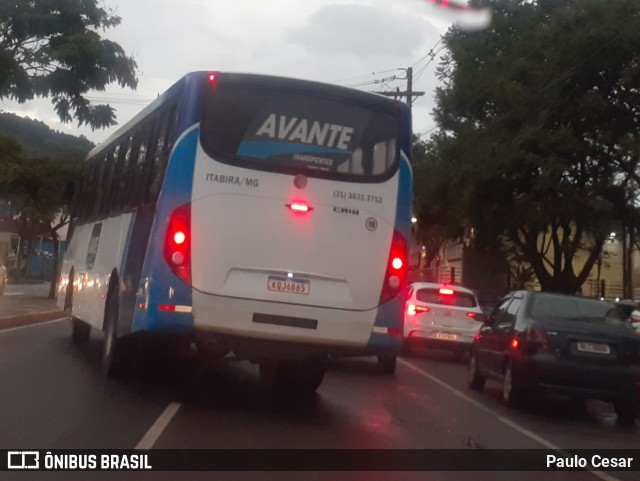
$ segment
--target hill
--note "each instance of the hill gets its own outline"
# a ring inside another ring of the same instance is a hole
[[[90,140],[83,136],[78,137],[62,133],[51,129],[43,122],[0,111],[0,134],[13,138],[30,154],[47,156],[51,158],[78,157],[83,158],[94,145]]]

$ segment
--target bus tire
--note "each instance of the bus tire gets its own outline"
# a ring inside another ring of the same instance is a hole
[[[382,374],[389,375],[394,375],[396,368],[396,355],[378,355],[378,366],[379,370]]]
[[[65,293],[64,305],[63,310],[70,313],[72,312],[73,300],[74,276],[74,268],[72,267],[69,272],[68,279],[67,287]]]
[[[90,339],[91,326],[72,315],[73,307],[73,284],[74,270],[72,267],[69,273],[67,288],[65,292],[64,305],[63,310],[68,313],[69,313],[72,325],[72,330],[71,337],[73,344],[78,345],[84,344]]]
[[[72,316],[71,318],[72,326],[72,342],[76,345],[81,345],[86,343],[90,339],[91,326],[84,322],[79,319]]]
[[[266,360],[260,362],[260,375],[264,383],[279,390],[304,394],[305,393],[312,393],[316,391],[322,382],[325,371],[324,363],[317,361],[286,361]]]
[[[102,359],[101,364],[103,373],[108,377],[114,378],[121,377],[124,372],[126,367],[130,364],[132,357],[132,346],[129,338],[118,338],[117,334],[118,314],[118,304],[117,299],[114,295],[110,295],[105,312],[105,337],[103,346]]]

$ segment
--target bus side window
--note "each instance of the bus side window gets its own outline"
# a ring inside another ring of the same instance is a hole
[[[137,160],[139,153],[139,151],[141,132],[138,131],[131,137],[127,151],[125,163],[126,167],[125,170],[126,174],[125,183],[126,181],[125,193],[125,209],[135,208],[140,187],[138,183],[137,172]]]
[[[140,186],[138,198],[138,206],[147,203],[147,192],[149,184],[149,178],[151,170],[155,147],[155,130],[157,122],[157,118],[155,117],[150,119],[144,129],[140,144],[140,152],[138,157],[139,173],[138,185]]]
[[[144,186],[142,180],[144,168],[144,164],[147,156],[147,149],[148,127],[145,125],[135,134],[133,148],[129,162],[130,168],[127,181],[128,185],[127,192],[128,190],[127,208],[135,208],[141,205],[144,197]]]
[[[122,165],[123,161],[123,150],[120,145],[116,145],[113,150],[111,160],[112,158],[113,166],[111,180],[111,188],[109,197],[108,208],[109,215],[113,215],[119,213],[121,209],[118,204],[118,199],[121,189],[125,187],[121,182],[123,171]]]
[[[110,202],[112,193],[114,186],[114,177],[113,179],[115,165],[113,157],[113,150],[109,150],[103,157],[104,161],[102,185],[104,190],[102,194],[99,216],[102,217],[109,215],[110,209]]]
[[[86,165],[86,170],[85,185],[83,189],[81,208],[82,213],[81,217],[88,220],[92,216],[96,193],[96,171],[97,159],[91,159]]]
[[[75,207],[72,211],[78,219],[84,219],[86,216],[85,209],[87,196],[89,167],[89,163],[88,162],[83,165],[81,173],[81,179],[75,201]]]
[[[169,156],[173,143],[175,135],[176,107],[174,106],[168,111],[163,112],[157,124],[157,135],[151,169],[149,176],[149,182],[147,192],[147,202],[152,203],[156,200],[161,188],[165,173]]]
[[[95,171],[94,180],[94,196],[92,204],[92,218],[99,218],[105,187],[104,179],[105,165],[105,158],[104,154],[96,159],[95,158],[94,173]]]

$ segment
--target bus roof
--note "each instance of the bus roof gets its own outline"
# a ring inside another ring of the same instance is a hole
[[[408,106],[401,102],[376,93],[366,92],[347,87],[308,80],[257,74],[209,71],[198,71],[187,73],[167,90],[161,94],[135,116],[119,128],[104,141],[89,152],[87,158],[93,157],[105,150],[114,142],[128,132],[142,120],[163,107],[172,99],[186,89],[196,88],[203,85],[211,73],[215,73],[217,83],[222,84],[229,83],[278,88],[291,88],[297,90],[329,95],[340,98],[349,99],[370,104],[374,107],[386,109],[397,109],[404,110],[406,115],[410,111]]]

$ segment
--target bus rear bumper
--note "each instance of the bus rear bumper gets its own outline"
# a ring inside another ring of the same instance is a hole
[[[193,292],[194,337],[198,345],[218,345],[219,351],[232,350],[240,357],[248,359],[273,358],[278,359],[294,359],[331,356],[337,357],[367,355],[386,355],[399,353],[402,345],[402,329],[377,326],[380,308],[364,311],[355,311],[298,305],[229,298]]]

